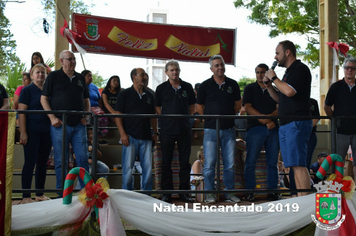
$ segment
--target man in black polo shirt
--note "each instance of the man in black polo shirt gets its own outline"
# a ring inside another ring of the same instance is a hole
[[[62,65],[62,69],[51,72],[47,77],[42,92],[41,103],[45,111],[57,110],[91,111],[90,110],[89,92],[83,76],[75,71],[76,61],[74,55],[71,51],[65,50],[60,53],[60,61]],[[87,122],[85,117],[81,115],[67,115],[66,136],[66,142],[65,146],[66,150],[66,160],[68,159],[69,147],[69,142],[72,145],[78,167],[82,167],[89,171],[88,158],[89,157],[87,143],[86,124]],[[56,177],[56,187],[57,189],[61,188],[62,153],[62,114],[47,114],[51,122],[51,137],[53,146]],[[80,179],[81,187],[85,187],[84,183]]]
[[[209,58],[210,68],[214,76],[202,83],[199,88],[197,98],[197,111],[202,115],[233,115],[237,114],[241,107],[241,99],[240,90],[237,82],[225,76],[225,63],[223,57],[220,55],[215,55]],[[236,146],[236,132],[234,126],[234,119],[220,119],[220,129],[219,133],[221,150],[224,168],[223,173],[223,179],[227,190],[234,189],[235,185],[234,184],[234,161]],[[215,171],[218,154],[217,151],[216,119],[205,119],[204,128],[204,139],[203,143],[205,160],[203,174],[204,172],[204,190],[215,190]],[[231,193],[225,195],[225,201],[238,203],[241,200],[233,194]],[[207,194],[205,201],[207,203],[216,203],[216,196],[213,194]]]
[[[278,79],[273,69],[266,72],[264,80],[265,81],[269,92],[273,99],[279,104],[278,111],[278,116],[299,116],[302,118],[282,118],[279,120],[280,124],[279,133],[280,148],[285,167],[291,167],[294,173],[296,185],[297,189],[310,189],[310,178],[307,161],[307,148],[312,128],[312,119],[302,119],[311,116],[309,107],[309,103],[311,82],[311,74],[309,68],[299,60],[296,59],[296,49],[294,44],[290,41],[286,40],[279,43],[276,49],[276,54],[275,58],[278,62],[278,66],[287,68],[282,80]],[[298,196],[306,195],[306,192],[299,192]],[[272,81],[279,91],[277,91],[272,85]]]
[[[180,170],[179,176],[180,178],[179,190],[190,190],[190,165],[189,160],[191,149],[191,130],[189,118],[180,119],[178,118],[160,118],[160,138],[162,154],[162,162],[161,173],[162,171],[161,184],[162,190],[173,190],[173,180],[171,166],[176,141],[177,143],[179,156]],[[192,115],[195,110],[195,94],[191,84],[181,80],[179,77],[180,69],[178,62],[174,60],[170,60],[165,66],[165,72],[168,77],[168,81],[164,82],[156,88],[155,99],[156,113],[160,115],[163,114],[173,114]],[[193,202],[193,199],[187,194],[180,194],[181,200],[187,202]],[[162,200],[165,201],[170,202],[171,198],[171,194],[164,194]]]
[[[133,186],[132,169],[137,156],[139,157],[141,168],[142,166],[142,190],[152,190],[153,185],[152,176],[152,138],[155,144],[157,140],[157,125],[156,119],[144,117],[133,117],[128,118],[114,118],[120,134],[120,138],[123,146],[122,149],[122,189],[132,190]],[[122,91],[118,95],[117,102],[115,108],[116,114],[155,114],[154,102],[154,98],[152,94],[144,89],[147,79],[145,71],[141,68],[136,68],[131,71],[130,77],[134,84],[131,87]],[[154,131],[153,137],[151,133],[151,124]]]
[[[278,170],[277,166],[279,150],[278,124],[276,119],[269,119],[268,116],[278,116],[278,107],[276,101],[273,100],[269,94],[265,84],[263,83],[263,79],[268,68],[267,64],[260,64],[255,68],[256,76],[256,82],[248,85],[244,88],[243,105],[248,115],[261,116],[267,116],[263,119],[247,119],[246,146],[247,155],[246,158],[244,171],[245,187],[247,189],[255,189],[256,185],[255,169],[258,158],[263,147],[265,148],[267,163],[267,189],[277,189],[278,181]],[[273,193],[268,193],[268,199],[273,200],[280,200],[281,198],[279,194]],[[249,193],[246,198],[249,201],[253,202],[255,199],[253,193]]]
[[[343,79],[332,84],[327,94],[324,107],[325,113],[329,116],[356,116],[356,89],[355,85],[356,65],[356,59],[351,57],[345,59],[344,66],[344,75],[345,75]],[[337,126],[337,131],[336,138],[337,142],[336,149],[336,153],[340,155],[344,160],[348,150],[350,144],[351,145],[353,160],[353,172],[356,177],[356,131],[355,118],[350,119],[338,119]]]

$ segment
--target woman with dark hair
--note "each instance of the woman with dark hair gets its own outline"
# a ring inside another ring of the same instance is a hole
[[[92,72],[89,70],[84,70],[80,73],[84,76],[89,91],[91,108],[92,107],[96,107],[100,106],[101,108],[101,96],[98,87],[94,84],[91,82],[93,81]]]
[[[98,87],[94,84],[91,82],[93,81],[92,72],[89,70],[84,70],[80,73],[84,76],[87,86],[88,86],[89,96],[91,107],[92,112],[98,115],[100,114],[104,114],[104,112],[102,109],[102,102],[100,93]],[[106,127],[108,124],[108,118],[106,117],[101,117],[98,119],[98,123],[99,127]],[[104,136],[108,133],[108,129],[99,129],[99,137],[103,137]]]
[[[22,189],[31,189],[32,178],[33,176],[33,171],[36,165],[35,176],[35,189],[44,189],[46,179],[47,161],[48,160],[52,145],[50,133],[51,124],[46,114],[26,113],[28,114],[19,114],[20,139],[20,143],[23,144],[25,162],[22,171]],[[31,75],[33,82],[22,90],[19,100],[18,110],[43,110],[40,100],[44,83],[46,78],[46,68],[41,64],[36,64],[31,71]],[[30,193],[23,193],[23,199],[20,204],[30,203],[33,202]],[[42,193],[44,192],[37,192],[35,199],[36,201],[40,201],[51,200]]]
[[[111,76],[107,83],[107,84],[102,93],[102,98],[104,106],[103,107],[105,113],[115,114],[114,108],[115,108],[116,103],[118,94],[121,90],[120,80],[119,76],[115,75],[113,76]]]
[[[48,75],[51,71],[51,68],[47,65],[46,65],[42,56],[40,52],[34,52],[31,57],[31,68],[35,67],[33,66],[40,63],[44,65],[46,67],[46,71]],[[31,73],[31,70],[30,71]]]

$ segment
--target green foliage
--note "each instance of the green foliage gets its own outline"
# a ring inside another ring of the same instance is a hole
[[[48,58],[45,63],[47,65],[51,68],[53,68],[55,66],[55,62],[53,58]]]
[[[238,84],[240,88],[241,96],[243,96],[243,92],[245,87],[246,87],[246,85],[256,82],[256,79],[248,78],[244,77],[238,81]]]
[[[93,75],[92,73],[93,81],[92,83],[96,85],[97,86],[99,87],[97,88],[104,88],[107,82],[107,80],[103,80],[105,79],[100,75],[98,74],[100,73],[96,72]]]
[[[9,98],[13,96],[16,89],[19,85],[22,85],[22,76],[21,72],[26,71],[26,68],[24,63],[19,63],[21,64],[16,64],[14,67],[6,66],[7,80],[7,84],[5,84],[5,85],[8,95]]]
[[[9,65],[9,66],[13,66],[20,62],[20,60],[16,55],[16,41],[12,39],[13,36],[10,30],[10,28],[11,24],[10,24],[8,19],[4,16],[4,11],[6,4],[4,1],[0,1],[0,75],[6,75],[6,66]]]
[[[90,14],[89,8],[95,6],[95,3],[94,5],[92,0],[90,4],[91,5],[87,5],[81,0],[71,0],[70,3],[70,17],[72,14],[73,13]],[[42,4],[44,7],[45,12],[50,15],[54,18],[56,14],[56,0],[41,0]]]
[[[295,0],[291,1],[279,0],[235,0],[234,3],[237,8],[241,7],[251,10],[252,14],[248,17],[251,22],[253,22],[270,27],[270,31],[269,36],[273,38],[283,34],[296,33],[307,36],[308,44],[305,50],[298,50],[298,54],[303,56],[304,59],[314,68],[319,65],[319,34],[318,5],[318,1],[312,0]],[[347,44],[353,48],[356,48],[356,0],[345,0],[338,2],[339,32],[339,41]],[[352,55],[356,55],[353,49],[347,52]]]

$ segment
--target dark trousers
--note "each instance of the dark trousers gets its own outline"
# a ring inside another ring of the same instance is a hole
[[[27,130],[28,140],[27,144],[24,147],[24,153],[25,159],[23,168],[22,173],[22,189],[31,189],[32,180],[34,168],[36,164],[35,177],[35,189],[44,189],[45,182],[46,178],[47,160],[48,160],[52,145],[51,139],[50,132],[42,132]],[[32,195],[29,193],[24,193],[22,198],[27,198]],[[41,193],[36,193],[36,196],[42,196],[43,192]]]
[[[180,170],[179,175],[180,181],[179,190],[190,190],[190,165],[189,160],[191,149],[191,133],[185,134],[174,135],[170,134],[169,135],[161,133],[160,137],[161,145],[162,157],[162,161],[161,174],[162,172],[161,181],[161,186],[162,190],[173,190],[173,179],[171,165],[173,158],[173,154],[175,146],[175,142],[177,142],[179,156]]]

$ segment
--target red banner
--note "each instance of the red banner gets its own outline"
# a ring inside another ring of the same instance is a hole
[[[73,13],[72,29],[79,35],[75,37],[76,43],[88,52],[95,53],[139,57],[145,58],[168,59],[175,59],[185,61],[207,62],[210,56],[218,54],[222,55],[227,65],[235,63],[235,29],[210,28],[187,26],[182,26],[152,23],[147,23],[87,15]],[[76,51],[73,45],[73,51]]]
[[[1,124],[0,133],[0,165],[1,169],[0,174],[0,235],[11,236],[11,218],[12,196],[12,188],[13,166],[14,139],[15,133],[15,113],[13,112],[10,113],[6,112],[0,112],[0,126]]]

